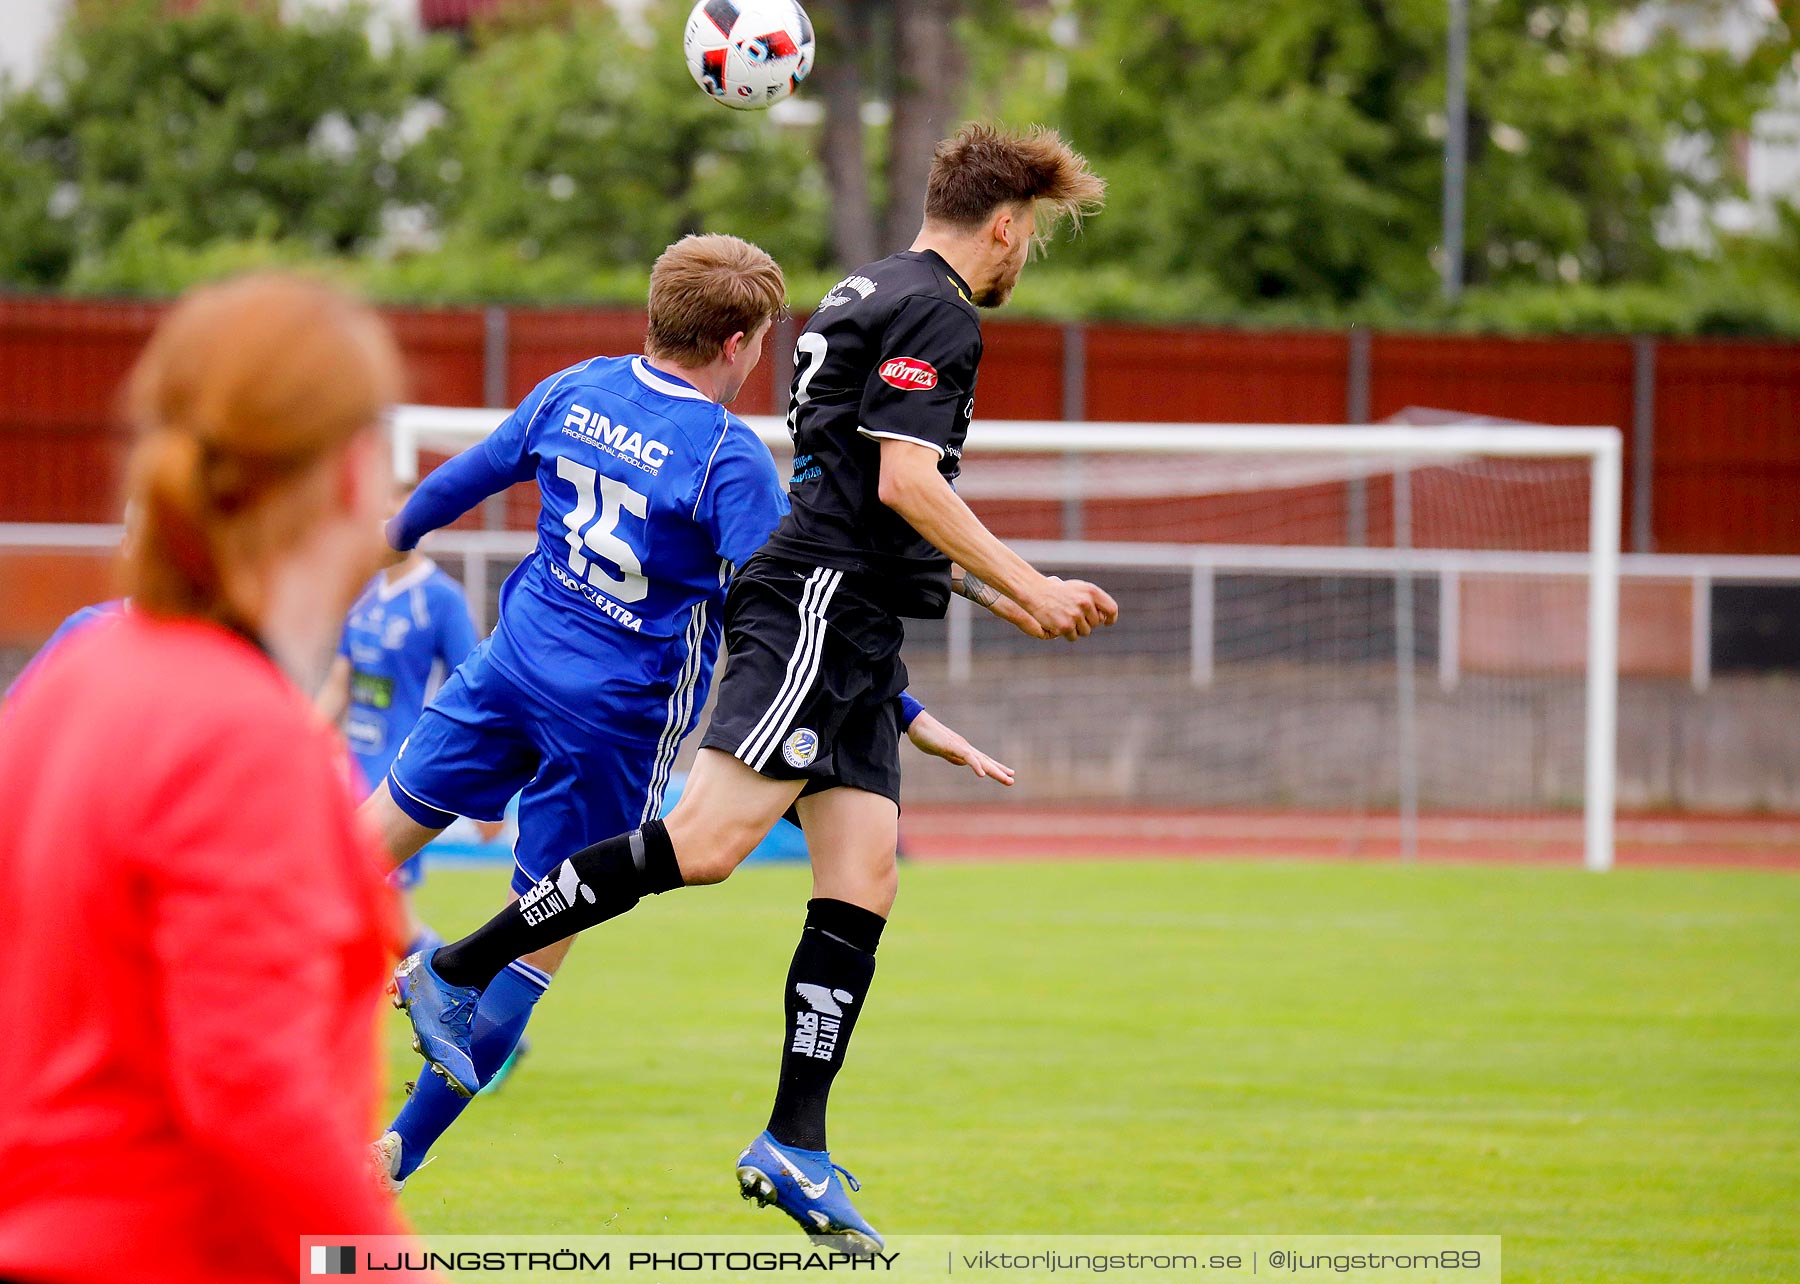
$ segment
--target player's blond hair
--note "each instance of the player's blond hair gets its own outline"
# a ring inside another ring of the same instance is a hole
[[[162,320],[129,378],[127,409],[139,436],[131,462],[129,506],[138,526],[127,553],[127,580],[133,603],[155,613],[205,618],[251,630],[261,622],[259,568],[304,537],[331,502],[312,467],[360,432],[377,426],[402,388],[401,357],[385,322],[361,303],[324,283],[288,274],[262,272],[191,291]]]
[[[926,220],[965,230],[980,226],[1002,206],[1031,203],[1037,208],[1039,237],[1047,238],[1065,217],[1077,224],[1104,204],[1106,181],[1093,173],[1086,159],[1068,145],[1055,130],[1040,125],[1018,133],[979,123],[969,123],[936,146],[928,183],[925,207]]]
[[[718,358],[727,340],[736,333],[753,334],[759,326],[782,315],[787,307],[784,274],[774,260],[757,246],[731,235],[689,235],[666,249],[652,268],[648,302],[647,355],[692,368],[706,365]]]

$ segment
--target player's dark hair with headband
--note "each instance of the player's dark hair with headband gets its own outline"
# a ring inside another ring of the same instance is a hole
[[[1085,158],[1071,148],[1055,130],[1040,126],[1018,133],[978,123],[969,123],[936,147],[929,179],[924,213],[927,220],[963,229],[979,226],[1003,205],[1035,204],[1039,212],[1039,236],[1048,236],[1065,216],[1077,223],[1104,203],[1106,182],[1092,172]]]
[[[668,248],[656,261],[650,277],[646,354],[690,367],[704,366],[717,358],[733,333],[753,334],[759,326],[782,315],[786,307],[785,282],[780,268],[766,252],[739,237],[713,234],[688,236]]]

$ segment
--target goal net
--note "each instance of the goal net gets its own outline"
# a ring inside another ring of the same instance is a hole
[[[1620,440],[1616,430],[1470,424],[1364,427],[985,422],[973,429],[958,490],[985,522],[1044,571],[1097,581],[1120,601],[1120,623],[1076,645],[1036,642],[959,598],[944,621],[908,621],[906,656],[916,695],[948,722],[1019,771],[1018,785],[1004,793],[967,773],[908,766],[907,807],[982,814],[997,832],[1092,826],[1096,837],[1154,830],[1190,835],[1196,851],[1413,856],[1489,852],[1549,856],[1578,852],[1595,869],[1610,865],[1616,692]],[[466,585],[488,624],[503,576],[533,547],[536,494],[529,486],[436,537],[430,548]],[[426,469],[492,430],[502,411],[407,407],[396,417],[395,463],[402,476]],[[783,424],[751,420],[784,469],[790,453]]]

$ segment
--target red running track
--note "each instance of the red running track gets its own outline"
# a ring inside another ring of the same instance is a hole
[[[1401,851],[1398,817],[1392,814],[1314,813],[1087,808],[1030,809],[955,805],[907,806],[901,824],[907,856],[927,860],[1094,858],[1269,858],[1397,860]],[[1626,815],[1616,823],[1616,863],[1621,866],[1689,866],[1775,869],[1800,872],[1800,817]],[[1582,830],[1579,815],[1527,817],[1429,816],[1419,822],[1419,856],[1422,861],[1581,864]]]

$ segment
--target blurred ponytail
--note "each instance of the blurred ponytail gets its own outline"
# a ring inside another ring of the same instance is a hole
[[[197,491],[201,452],[198,440],[188,433],[160,428],[146,435],[138,446],[133,467],[132,501],[136,508],[135,554],[129,565],[132,598],[161,613],[206,616],[216,614],[221,595],[218,571],[204,528],[204,501]]]
[[[128,590],[137,606],[154,613],[205,618],[255,631],[261,616],[260,571],[269,558],[298,541],[325,514],[323,502],[308,502],[305,481],[319,461],[380,420],[400,394],[400,360],[386,325],[362,304],[321,283],[285,274],[255,274],[191,292],[163,319],[130,378],[127,410],[139,435],[130,470],[129,497],[138,526],[127,561]]]

